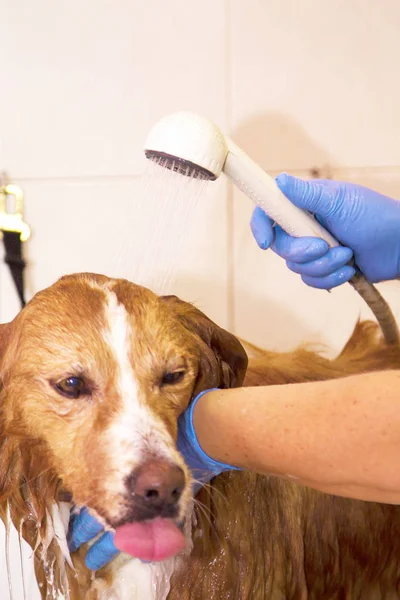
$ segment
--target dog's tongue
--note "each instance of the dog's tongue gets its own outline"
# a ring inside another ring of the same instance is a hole
[[[149,521],[138,522],[124,525],[116,529],[114,540],[115,546],[121,551],[145,561],[162,561],[175,555],[184,548],[186,544],[186,540],[183,534],[175,524],[170,520],[161,518],[157,518]]]

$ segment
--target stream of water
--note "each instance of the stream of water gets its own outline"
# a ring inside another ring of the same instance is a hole
[[[159,294],[170,293],[173,282],[182,263],[188,263],[192,245],[192,239],[197,233],[197,224],[210,183],[206,180],[183,175],[162,167],[152,161],[148,161],[141,179],[138,195],[133,199],[131,213],[126,215],[126,219],[135,224],[135,232],[139,223],[140,239],[125,241],[117,258],[116,271],[123,264],[129,263],[131,270],[129,279],[134,282],[149,287]],[[132,247],[136,247],[135,254],[129,257],[128,253],[132,253]]]

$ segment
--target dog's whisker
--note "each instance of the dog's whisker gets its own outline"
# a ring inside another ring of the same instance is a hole
[[[222,540],[221,534],[218,531],[212,519],[214,515],[209,508],[204,505],[201,501],[195,499],[194,503],[196,505],[203,515],[206,521],[210,527],[213,531],[219,541],[221,542]]]
[[[45,469],[38,474],[22,482],[18,489],[21,489],[25,485],[33,483],[34,481],[38,479],[51,470],[52,470],[52,467],[49,467]],[[55,475],[55,479],[57,479]]]
[[[211,496],[214,495],[212,494],[219,495],[226,502],[227,498],[225,494],[214,485],[211,483],[203,485],[201,481],[199,481],[194,479],[193,482],[201,485],[203,490]]]
[[[214,502],[211,507],[204,504],[204,503],[197,499],[196,498],[196,502],[206,510],[211,518],[213,518],[216,522],[218,519],[219,513],[222,507],[217,505]],[[213,499],[211,496],[211,501],[213,501]]]

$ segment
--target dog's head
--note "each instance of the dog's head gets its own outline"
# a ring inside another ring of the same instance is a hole
[[[89,507],[107,524],[116,527],[124,523],[162,517],[180,520],[191,493],[191,479],[183,460],[176,448],[177,420],[195,394],[210,387],[234,387],[242,384],[247,365],[247,358],[243,348],[236,338],[213,323],[197,309],[173,296],[159,297],[147,289],[122,280],[116,280],[97,275],[81,274],[62,278],[53,286],[37,294],[12,323],[0,326],[0,400],[5,431],[23,439],[41,443],[48,457],[48,461],[76,502]]]

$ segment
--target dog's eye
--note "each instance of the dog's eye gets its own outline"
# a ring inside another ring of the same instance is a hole
[[[82,378],[74,376],[70,376],[62,380],[55,385],[55,387],[59,393],[69,398],[73,399],[77,399],[83,394],[88,392],[86,387],[85,382]]]
[[[185,374],[185,371],[181,370],[180,371],[176,371],[164,374],[161,381],[162,385],[171,385],[181,382]]]

